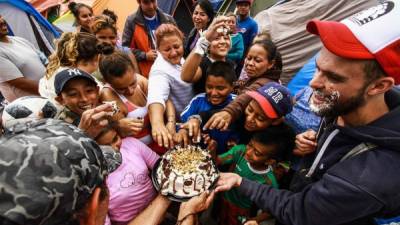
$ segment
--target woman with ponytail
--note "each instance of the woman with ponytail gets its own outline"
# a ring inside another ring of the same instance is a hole
[[[67,32],[62,35],[60,39],[56,43],[56,48],[54,53],[49,58],[49,63],[46,70],[46,75],[39,81],[39,92],[41,96],[54,100],[56,96],[54,85],[54,75],[63,70],[70,68],[78,68],[90,74],[98,69],[99,54],[112,52],[114,48],[109,45],[100,44],[94,35],[87,33]]]

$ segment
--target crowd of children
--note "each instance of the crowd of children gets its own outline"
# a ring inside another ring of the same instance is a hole
[[[94,15],[90,7],[81,3],[71,3],[70,8],[76,19],[78,27],[76,32],[66,32],[57,40],[55,52],[50,56],[45,72],[38,83],[38,93],[54,102],[59,111],[56,118],[81,128],[90,127],[96,118],[82,118],[89,111],[107,107],[106,122],[97,126],[91,137],[100,145],[109,145],[121,153],[123,160],[121,165],[107,177],[107,181],[110,197],[106,224],[126,225],[142,211],[158,196],[151,183],[150,173],[159,157],[175,145],[186,146],[190,144],[200,145],[212,153],[221,171],[230,171],[262,184],[269,184],[276,188],[285,188],[289,173],[295,141],[295,133],[292,127],[301,127],[301,131],[313,128],[291,113],[293,102],[289,92],[279,81],[283,65],[279,51],[266,32],[258,34],[257,25],[249,15],[251,0],[237,0],[237,15],[232,13],[214,18],[215,13],[209,0],[198,0],[194,5],[193,19],[194,27],[186,39],[171,17],[158,10],[156,0],[138,0],[139,8],[136,13],[128,17],[121,42],[116,26],[117,16],[108,10],[102,15]],[[273,217],[267,212],[260,212],[249,199],[244,198],[234,189],[220,196],[214,203],[217,217],[212,219],[219,224],[258,224]],[[285,117],[291,115],[291,125],[285,121]],[[317,116],[311,115],[312,122],[319,121]]]

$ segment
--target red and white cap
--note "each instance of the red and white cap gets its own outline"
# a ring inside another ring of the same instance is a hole
[[[341,57],[355,59],[375,59],[381,66],[387,75],[395,79],[396,84],[400,84],[400,27],[399,23],[400,19],[400,0],[393,0],[391,1],[386,1],[376,6],[358,13],[341,21],[342,22],[312,20],[307,25],[307,30],[311,33],[318,35],[326,48],[333,53]]]

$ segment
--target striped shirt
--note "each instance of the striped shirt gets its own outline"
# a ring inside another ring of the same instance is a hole
[[[154,103],[158,103],[162,104],[165,109],[165,102],[170,98],[174,105],[176,111],[176,115],[180,115],[183,110],[193,97],[194,95],[192,84],[182,81],[181,76],[181,69],[184,62],[183,57],[181,60],[181,64],[177,65],[174,65],[170,63],[163,58],[159,52],[158,56],[153,65],[150,71],[149,77],[148,90],[148,105]]]

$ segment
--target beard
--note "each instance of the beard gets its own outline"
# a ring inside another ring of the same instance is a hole
[[[313,112],[319,116],[324,117],[336,117],[347,114],[353,111],[362,106],[366,103],[364,96],[365,91],[367,87],[365,86],[358,90],[355,96],[351,97],[344,102],[339,102],[340,98],[340,94],[338,91],[334,91],[328,94],[324,94],[321,90],[314,90],[312,95],[309,101],[310,108],[312,112]],[[312,99],[314,95],[316,95],[324,99],[324,103],[316,104]]]

